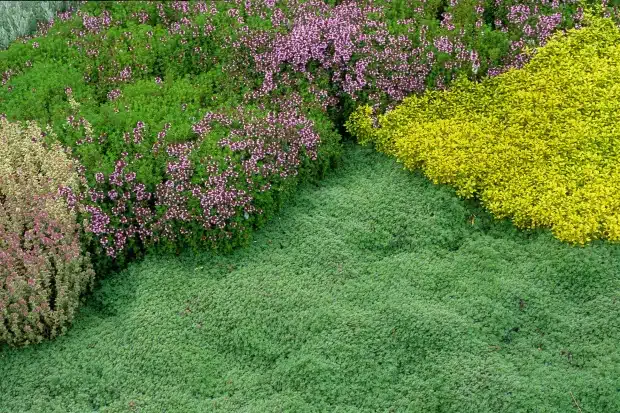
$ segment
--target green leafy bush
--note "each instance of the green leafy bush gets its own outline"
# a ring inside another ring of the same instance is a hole
[[[279,206],[301,179],[312,179],[321,175],[340,152],[339,137],[330,120],[311,95],[299,95],[296,88],[280,89],[277,96],[248,100],[247,95],[257,82],[250,77],[232,82],[225,67],[232,52],[224,47],[241,25],[231,12],[229,3],[95,3],[86,3],[75,16],[64,18],[49,28],[51,35],[38,38],[27,44],[15,44],[0,56],[0,65],[5,71],[4,87],[0,89],[0,113],[4,112],[10,120],[34,120],[51,126],[57,141],[72,150],[91,189],[79,201],[85,206],[84,217],[88,220],[89,248],[99,270],[121,263],[151,247],[174,251],[189,247],[211,247],[227,249],[246,242],[251,228],[261,225]],[[252,25],[264,26],[264,19],[254,18]]]

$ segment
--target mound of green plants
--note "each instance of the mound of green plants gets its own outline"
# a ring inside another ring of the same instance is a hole
[[[541,48],[526,66],[476,84],[464,78],[454,84],[450,91],[442,92],[433,91],[408,98],[396,109],[378,118],[379,127],[375,128],[370,117],[370,108],[360,108],[351,118],[348,128],[364,142],[373,142],[379,150],[394,156],[409,169],[421,168],[434,182],[449,184],[457,188],[459,195],[466,197],[478,196],[486,207],[498,218],[511,217],[518,227],[549,227],[560,240],[583,244],[594,239],[620,240],[620,153],[620,139],[614,127],[620,120],[620,46],[620,31],[610,19],[596,18],[585,28],[558,35]]]
[[[17,44],[3,55],[4,63],[12,68],[0,93],[0,110],[11,120],[27,119],[50,125],[60,143],[72,150],[89,185],[88,193],[75,194],[85,206],[90,249],[98,262],[106,265],[142,254],[145,249],[155,246],[164,250],[211,247],[228,248],[246,242],[247,230],[263,221],[276,210],[301,175],[307,178],[320,176],[339,152],[338,143],[340,139],[326,115],[292,90],[279,98],[246,101],[243,95],[250,90],[251,78],[244,82],[230,82],[223,68],[228,53],[222,47],[235,21],[226,4],[179,3],[146,4],[97,3],[84,5],[75,16],[66,16],[53,26],[49,35],[28,43]]]
[[[70,207],[81,232],[78,238],[99,276],[151,251],[172,252],[210,248],[223,251],[247,244],[253,230],[265,223],[293,193],[299,182],[318,180],[339,160],[344,119],[360,104],[370,104],[377,112],[393,106],[409,94],[448,86],[457,73],[475,79],[520,66],[528,59],[524,45],[543,45],[553,31],[581,25],[584,4],[536,1],[526,6],[512,0],[496,2],[398,0],[394,1],[273,0],[237,1],[209,1],[137,2],[82,2],[78,10],[59,12],[32,37],[21,38],[0,54],[0,112],[11,122],[31,121],[40,124],[46,148],[63,147],[84,187],[60,186],[56,189]]]

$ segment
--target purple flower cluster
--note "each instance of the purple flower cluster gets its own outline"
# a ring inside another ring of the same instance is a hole
[[[133,13],[130,15],[130,19],[134,19],[138,21],[141,24],[146,24],[148,21],[150,17],[148,13],[143,10],[141,10]]]
[[[530,16],[530,9],[528,5],[522,4],[518,4],[510,7],[509,13],[507,17],[509,22],[513,24],[522,24],[526,22]]]
[[[561,10],[567,3],[577,3],[573,0],[565,2],[542,0],[531,4],[521,4],[511,5],[508,10],[506,21],[497,20],[494,24],[504,32],[512,31],[519,34],[518,39],[511,41],[510,52],[498,66],[489,68],[488,74],[493,77],[509,70],[523,67],[532,56],[522,53],[526,44],[543,46],[551,36],[564,22]],[[583,11],[582,7],[577,7],[576,13],[572,15],[576,28],[580,28],[583,18]],[[550,8],[550,12],[542,12],[542,7]]]
[[[113,101],[117,100],[121,95],[122,93],[120,89],[115,89],[108,92],[107,96],[108,100]]]
[[[89,33],[93,33],[95,34],[99,33],[104,29],[109,28],[112,24],[112,20],[110,15],[108,11],[105,9],[100,17],[94,17],[80,11],[77,12],[77,15],[82,17],[83,26]]]
[[[8,69],[1,74],[1,82],[2,86],[6,85],[10,79],[15,73],[15,72],[10,69]]]
[[[453,42],[447,37],[435,39],[433,46],[424,36],[426,27],[422,26],[418,47],[411,36],[395,35],[389,33],[381,8],[371,5],[363,7],[355,2],[345,2],[332,8],[321,2],[311,1],[301,4],[291,18],[290,30],[270,36],[268,32],[247,32],[234,46],[240,50],[247,50],[255,63],[255,70],[264,74],[263,86],[252,97],[264,95],[275,89],[278,84],[286,83],[287,67],[300,74],[312,82],[317,78],[316,70],[310,71],[312,65],[317,63],[338,89],[355,100],[360,92],[367,90],[371,101],[377,105],[386,97],[389,101],[396,102],[414,92],[422,91],[435,60],[435,52],[460,53],[457,57],[463,60],[454,67],[464,64],[478,64],[477,56],[457,41]],[[325,101],[325,90],[313,84],[311,89],[319,101]],[[444,26],[452,31],[451,14],[444,14]],[[378,19],[370,17],[372,13],[379,15]]]
[[[113,81],[128,81],[131,79],[132,75],[132,70],[130,66],[126,66],[119,74],[118,76],[111,79]]]
[[[145,124],[141,121],[138,121],[135,128],[133,130],[133,142],[134,144],[138,144],[142,142],[143,138],[143,133],[145,128]]]
[[[251,98],[267,95],[281,85],[288,85],[290,81],[287,77],[291,71],[300,74],[312,83],[311,90],[320,101],[325,101],[325,88],[320,88],[318,79],[327,75],[335,89],[355,100],[365,91],[371,104],[377,108],[384,102],[390,107],[411,93],[420,92],[429,87],[444,88],[454,72],[469,70],[472,76],[476,76],[482,64],[479,50],[466,45],[466,36],[471,37],[470,28],[456,26],[455,12],[464,2],[457,0],[450,1],[441,18],[439,32],[413,18],[401,21],[408,34],[393,34],[388,30],[385,10],[373,1],[364,2],[344,1],[333,7],[319,0],[287,1],[287,8],[277,8],[271,15],[272,25],[285,30],[240,30],[240,39],[232,43],[241,59],[229,69],[242,72],[248,58],[254,63],[252,69],[264,76],[262,88],[251,94]],[[564,23],[560,7],[565,7],[564,2],[543,0],[522,4],[496,0],[495,8],[507,8],[507,16],[495,20],[496,29],[504,32],[518,33],[537,45],[541,45]],[[492,67],[490,61],[486,62],[490,69],[489,74],[495,75],[514,67],[521,67],[529,57],[522,52],[525,44],[513,40],[510,53],[498,67]],[[480,29],[483,23],[484,6],[481,2],[470,6],[475,16],[475,28]],[[246,12],[258,3],[266,5],[264,0],[253,2],[246,8]],[[583,15],[579,12],[572,17],[578,24]],[[438,53],[448,54],[451,58],[438,60]],[[426,6],[422,5],[417,9],[421,15]],[[434,85],[429,75],[441,73],[434,77]]]
[[[73,12],[71,11],[68,11],[64,12],[58,12],[56,18],[57,16],[57,19],[64,22],[70,20],[73,16]]]

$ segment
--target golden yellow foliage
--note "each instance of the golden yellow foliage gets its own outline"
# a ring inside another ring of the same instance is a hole
[[[348,121],[347,128],[363,142],[372,142],[378,150],[396,157],[408,169],[421,168],[433,182],[451,184],[462,197],[478,196],[486,207],[498,218],[510,217],[521,228],[549,227],[558,239],[581,245],[595,239],[620,240],[620,32],[610,19],[595,18],[585,28],[558,34],[537,52],[526,67],[475,83],[460,77],[449,91],[430,91],[420,96],[411,96],[395,109],[378,118],[378,127],[372,127],[369,108],[359,108]]]

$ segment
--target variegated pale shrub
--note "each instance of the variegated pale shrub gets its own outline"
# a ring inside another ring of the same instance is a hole
[[[498,218],[510,217],[521,228],[549,227],[558,239],[581,245],[595,239],[620,240],[620,35],[620,31],[609,19],[591,19],[585,28],[557,34],[547,45],[537,51],[531,62],[523,68],[477,83],[461,78],[450,91],[435,91],[407,98],[398,108],[379,117],[377,126],[372,123],[370,108],[359,108],[348,121],[348,130],[362,142],[372,142],[381,151],[396,157],[408,169],[421,168],[433,182],[453,185],[464,198],[478,196],[484,205]]]
[[[25,345],[58,335],[64,331],[73,318],[80,301],[81,294],[91,286],[94,275],[88,256],[82,252],[80,243],[81,227],[77,220],[77,212],[68,204],[72,201],[65,193],[75,194],[80,188],[81,184],[73,163],[60,146],[45,147],[42,141],[42,130],[33,123],[22,125],[8,122],[5,118],[0,118],[0,342],[6,342],[12,345]]]

